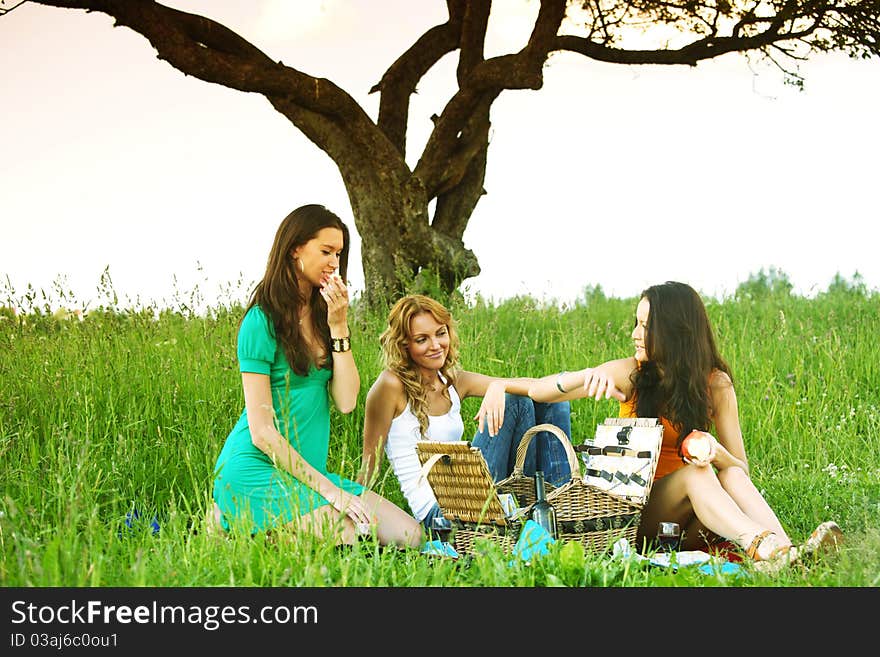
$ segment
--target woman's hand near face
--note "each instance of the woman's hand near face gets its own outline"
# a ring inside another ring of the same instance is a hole
[[[350,413],[355,409],[360,386],[360,379],[356,364],[350,349],[345,349],[343,344],[343,351],[332,350],[333,374],[330,383],[330,393],[336,407],[344,414]],[[327,305],[327,319],[331,339],[342,339],[350,337],[347,321],[347,312],[349,304],[348,290],[345,283],[339,275],[335,273],[328,277],[319,290]]]
[[[331,333],[331,337],[348,337],[347,318],[347,312],[349,305],[348,287],[338,274],[332,274],[320,289],[320,293],[327,304],[328,312],[327,320]]]

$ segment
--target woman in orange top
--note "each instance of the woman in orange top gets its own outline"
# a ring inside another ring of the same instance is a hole
[[[664,426],[662,447],[650,496],[642,512],[638,535],[640,544],[652,540],[660,521],[675,521],[682,527],[682,549],[700,549],[722,537],[742,548],[761,571],[774,572],[809,553],[838,544],[843,534],[835,522],[822,523],[803,546],[794,547],[776,515],[751,480],[738,416],[737,399],[729,366],[719,354],[705,307],[696,291],[684,283],[668,282],[645,289],[637,306],[635,327],[632,332],[635,355],[575,372],[566,372],[542,378],[528,390],[534,400],[544,402],[593,396],[596,400],[616,398],[621,404],[621,416],[660,417]],[[680,448],[682,440],[694,429],[708,432],[715,427],[708,456],[702,462],[683,457]]]

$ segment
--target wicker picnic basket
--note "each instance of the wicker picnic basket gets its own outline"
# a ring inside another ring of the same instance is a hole
[[[540,424],[532,427],[525,432],[518,445],[514,469],[510,475],[496,484],[499,493],[510,493],[514,495],[520,506],[529,506],[535,503],[535,482],[533,476],[525,476],[524,471],[524,463],[529,445],[533,437],[544,430],[554,434],[566,448],[566,453],[571,473],[578,468],[577,456],[572,449],[568,449],[570,443],[566,434],[558,426],[551,424]],[[548,495],[557,487],[545,480],[545,491]]]
[[[452,524],[453,546],[460,555],[476,553],[479,539],[485,539],[498,545],[505,552],[510,552],[518,539],[524,521],[521,513],[508,518],[499,499],[497,489],[480,450],[466,441],[448,442],[422,441],[417,443],[417,451],[422,468],[422,475],[426,477],[444,515]]]
[[[626,538],[630,545],[635,545],[642,505],[585,483],[581,475],[579,460],[565,432],[553,424],[538,424],[526,431],[517,449],[516,461],[513,473],[506,479],[496,484],[500,492],[515,492],[521,504],[525,502],[530,505],[534,503],[534,478],[525,476],[523,472],[523,466],[528,446],[533,436],[542,431],[549,431],[557,437],[565,448],[572,477],[568,482],[551,490],[547,484],[547,501],[554,507],[556,514],[558,539],[565,541],[580,541],[588,550],[603,551],[609,548],[620,538]],[[515,491],[521,491],[525,498]]]
[[[577,452],[582,452],[583,472],[585,482],[642,506],[647,502],[657,468],[664,430],[659,418],[626,418],[614,417],[605,419],[602,425],[597,425],[595,438],[573,448]]]
[[[566,434],[557,426],[550,424],[538,424],[526,431],[518,446],[514,470],[508,478],[494,483],[481,452],[467,442],[446,443],[431,441],[418,442],[417,448],[422,470],[432,488],[445,517],[452,522],[454,548],[461,554],[473,553],[478,539],[483,538],[496,543],[507,553],[513,548],[535,498],[534,478],[524,475],[523,466],[530,441],[539,432],[548,431],[556,435],[565,448],[571,472],[570,481],[556,488],[546,484],[547,500],[556,510],[558,540],[579,541],[588,549],[604,551],[620,538],[626,538],[633,546],[643,506],[583,482],[577,456]],[[511,517],[505,516],[498,493],[514,493],[521,509]]]

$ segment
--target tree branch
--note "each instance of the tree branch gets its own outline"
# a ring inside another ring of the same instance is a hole
[[[100,12],[110,15],[118,26],[125,26],[145,37],[157,51],[158,57],[185,74],[237,90],[261,94],[322,150],[342,169],[346,159],[355,159],[349,149],[356,148],[360,154],[369,153],[377,160],[402,164],[403,158],[394,153],[387,140],[357,102],[331,81],[311,76],[272,60],[260,50],[226,27],[210,19],[171,8],[149,0],[31,0],[40,4]]]
[[[465,6],[465,0],[448,0],[449,19],[446,23],[431,28],[423,35],[389,67],[379,82],[371,88],[370,93],[381,91],[378,119],[377,123],[379,128],[400,153],[401,158],[405,158],[406,136],[408,121],[409,97],[415,92],[418,81],[444,56],[458,47]]]
[[[160,58],[187,75],[242,91],[289,98],[313,112],[336,116],[347,121],[372,123],[357,103],[345,92],[328,80],[311,76],[272,60],[260,50],[226,27],[210,19],[171,8],[149,0],[30,0],[45,5],[102,12],[114,18],[116,25],[127,27],[147,38]]]
[[[4,15],[9,13],[26,2],[28,0],[20,0],[15,4],[11,6],[6,6],[5,0],[1,0],[0,3],[0,16]]]
[[[457,79],[460,86],[466,81],[467,77],[474,67],[484,60],[484,45],[491,5],[491,1],[484,0],[480,1],[467,2],[467,9],[465,14],[461,33],[459,63],[457,69]]]
[[[458,142],[464,127],[474,114],[479,104],[494,101],[504,89],[540,89],[543,84],[543,66],[565,14],[566,0],[542,0],[541,7],[528,43],[519,53],[499,56],[484,61],[475,66],[441,113],[427,142],[422,155],[414,170],[414,175],[421,179],[431,198],[440,190],[450,189],[448,177],[451,169],[448,161],[464,154],[472,155],[479,150],[468,146],[462,147]],[[463,174],[468,163],[464,162],[462,166],[453,167]]]
[[[463,172],[454,178],[455,184],[450,188],[450,192],[438,191],[432,227],[437,231],[455,239],[461,240],[470,218],[481,196],[485,193],[484,186],[487,157],[489,143],[488,134],[490,126],[489,115],[491,103],[488,99],[475,113],[464,132],[472,143],[482,145],[476,152],[469,154]]]
[[[569,35],[561,35],[556,38],[554,50],[572,52],[584,55],[597,61],[633,65],[641,64],[674,65],[686,65],[695,66],[699,61],[714,58],[730,52],[745,51],[763,48],[780,39],[772,34],[765,32],[753,37],[733,37],[711,36],[697,40],[679,49],[637,50],[625,50],[601,45],[580,37]],[[785,38],[794,38],[794,34]]]

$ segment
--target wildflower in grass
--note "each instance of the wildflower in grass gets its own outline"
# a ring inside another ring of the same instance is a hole
[[[53,313],[53,318],[58,321],[71,321],[75,320],[80,322],[84,321],[84,314],[82,309],[78,308],[73,309],[67,308],[60,308]]]
[[[846,464],[839,466],[833,463],[829,463],[823,470],[828,476],[842,484],[850,484],[856,481],[855,473],[850,470]]]

